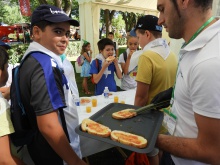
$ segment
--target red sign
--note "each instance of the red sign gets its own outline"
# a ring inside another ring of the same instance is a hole
[[[30,16],[31,15],[30,4],[29,0],[19,0],[20,4],[21,15],[22,14],[24,16]]]

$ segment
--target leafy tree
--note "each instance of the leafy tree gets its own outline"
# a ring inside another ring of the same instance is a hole
[[[120,12],[122,15],[123,19],[125,22],[125,27],[126,31],[129,31],[136,25],[138,18],[142,16],[144,14],[132,13],[124,12]]]
[[[0,1],[0,22],[3,22],[10,25],[17,23],[27,22],[27,21],[29,22],[27,17],[22,17],[20,13],[20,9],[19,6],[14,3],[11,4],[7,3],[6,3],[2,1],[1,3]]]
[[[125,21],[123,19],[121,14],[119,12],[115,18],[114,16],[114,19],[112,21],[112,27],[113,25],[116,29],[116,37],[121,37],[120,31],[123,29],[124,29],[125,25]]]
[[[106,36],[107,38],[107,34],[111,31],[112,31],[112,20],[114,15],[116,11],[115,10],[109,11],[111,10],[104,10],[104,17],[106,29]]]

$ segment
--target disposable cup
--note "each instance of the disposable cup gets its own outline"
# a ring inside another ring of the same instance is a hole
[[[86,106],[86,111],[87,113],[91,113],[91,106]]]
[[[125,104],[126,100],[126,96],[125,95],[121,95],[123,96],[120,96],[120,103]]]
[[[96,97],[92,97],[92,107],[97,107],[97,98]]]
[[[119,98],[118,95],[115,95],[114,98],[114,103],[118,103],[119,102]]]

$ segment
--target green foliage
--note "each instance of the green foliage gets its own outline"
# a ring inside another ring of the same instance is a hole
[[[79,56],[81,51],[80,45],[80,41],[72,41],[74,42],[69,42],[69,44],[65,53],[67,57],[70,57]]]
[[[127,40],[126,37],[122,37],[118,38],[115,38],[115,40],[118,44],[119,45],[126,45]]]
[[[20,63],[20,61],[23,56],[29,45],[30,44],[16,44],[18,45],[13,45],[12,44],[11,49],[8,50],[9,56],[9,63],[12,64]]]
[[[125,27],[125,21],[123,19],[121,14],[119,14],[114,18],[113,18],[112,22],[112,26],[113,26],[117,29],[119,30]]]
[[[15,5],[10,6],[8,5],[3,5],[3,2],[0,2],[0,22],[3,22],[10,25],[17,23],[21,23],[29,21],[28,17],[22,17],[20,13],[20,9],[19,6]]]
[[[77,0],[73,0],[72,3],[72,8],[71,15],[73,19],[75,19],[79,20],[79,5]]]

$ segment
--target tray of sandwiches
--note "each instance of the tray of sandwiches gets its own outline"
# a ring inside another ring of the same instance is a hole
[[[145,112],[138,115],[132,115],[123,119],[119,116],[126,116],[124,110],[131,112],[134,110],[141,108],[136,106],[126,104],[114,103],[110,103],[99,111],[87,119],[84,119],[81,124],[77,126],[75,130],[79,135],[83,136],[104,142],[136,152],[141,153],[147,153],[151,152],[154,148],[158,134],[160,130],[162,124],[163,118],[163,112],[155,110],[149,110]]]

